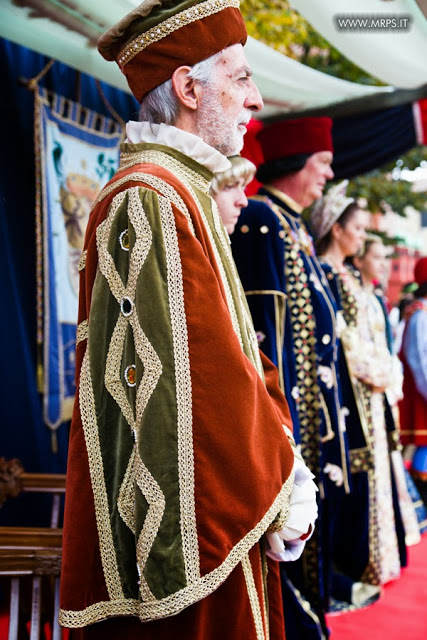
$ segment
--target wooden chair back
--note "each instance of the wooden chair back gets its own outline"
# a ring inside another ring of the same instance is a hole
[[[45,638],[43,627],[44,621],[50,621],[52,632],[52,640],[62,640],[62,630],[58,623],[59,601],[59,585],[62,551],[62,529],[58,528],[61,496],[65,493],[65,474],[42,474],[21,472],[17,480],[19,491],[12,489],[8,495],[17,495],[20,491],[25,492],[50,493],[53,497],[50,528],[32,527],[12,527],[0,526],[0,574],[10,582],[10,595],[8,640],[41,640]],[[30,621],[30,631],[28,636],[27,625]]]

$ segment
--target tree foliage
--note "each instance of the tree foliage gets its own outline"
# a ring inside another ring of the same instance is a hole
[[[374,78],[347,59],[317,32],[313,28],[298,12],[291,8],[287,0],[241,0],[241,10],[244,16],[249,35],[286,55],[315,69],[336,77],[359,83],[373,85],[383,85],[380,81]]]
[[[291,8],[287,0],[241,0],[241,8],[250,35],[291,58],[320,71],[339,78],[358,83],[379,86],[383,84],[347,59],[318,33],[298,12]],[[402,168],[413,170],[427,161],[426,147],[416,147],[396,161],[390,163],[371,172],[357,177],[350,182],[349,192],[352,196],[364,198],[371,212],[385,212],[391,209],[402,216],[406,206],[410,205],[421,211],[426,209],[426,195],[413,192],[411,183],[402,178]]]
[[[366,201],[368,209],[373,212],[382,212],[393,211],[401,216],[405,216],[405,207],[411,206],[418,210],[423,211],[426,207],[426,194],[422,193],[417,193],[412,190],[412,183],[404,179],[394,180],[391,174],[378,169],[362,176],[358,176],[349,183],[348,194],[352,197],[356,198],[361,198]]]

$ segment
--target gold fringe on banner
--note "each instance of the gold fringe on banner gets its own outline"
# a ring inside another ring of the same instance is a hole
[[[40,104],[38,90],[38,83],[48,72],[56,61],[52,58],[41,71],[33,78],[26,83],[27,88],[34,92],[34,141],[35,163],[35,178],[36,182],[35,197],[35,230],[36,252],[36,307],[37,329],[36,337],[37,341],[37,369],[36,376],[38,393],[43,393],[44,389],[43,376],[43,351],[42,347],[43,343],[43,233],[41,199],[41,190],[42,186],[41,167],[40,128]]]
[[[122,141],[124,141],[126,134],[125,132],[126,128],[126,123],[115,110],[110,103],[106,97],[102,88],[100,81],[97,78],[95,81],[98,92],[106,108],[110,112],[114,119],[118,122],[121,127],[122,131]]]
[[[44,270],[46,266],[44,262],[44,245],[46,240],[43,230],[43,203],[46,195],[43,191],[43,176],[44,172],[42,114],[42,106],[46,104],[53,106],[57,96],[52,92],[45,89],[40,90],[39,83],[50,70],[56,61],[52,58],[36,76],[28,80],[24,79],[19,80],[34,94],[34,143],[35,165],[35,232],[36,254],[36,314],[37,330],[36,334],[37,348],[36,380],[38,392],[42,394],[46,393],[45,384],[45,363],[46,352],[44,322]],[[106,109],[112,117],[113,121],[109,128],[111,133],[121,133],[121,139],[124,140],[126,123],[115,110],[106,97],[99,81],[95,80],[96,86],[101,99]],[[51,449],[53,453],[58,453],[57,429],[62,422],[70,419],[74,402],[74,398],[67,398],[62,407],[61,423],[53,425],[46,423],[51,432]],[[91,111],[79,104],[77,110],[76,123],[83,128],[88,127]],[[58,109],[63,118],[67,119],[75,103],[65,97],[61,97],[59,102]],[[106,124],[106,117],[98,114],[92,130],[102,130]]]

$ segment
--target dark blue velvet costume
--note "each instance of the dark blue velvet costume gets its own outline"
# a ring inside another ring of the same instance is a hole
[[[277,190],[262,189],[243,211],[231,240],[234,257],[244,287],[261,348],[278,367],[282,388],[288,401],[294,425],[295,439],[320,488],[319,517],[314,535],[308,542],[301,561],[294,563],[282,563],[285,616],[287,636],[306,639],[322,637],[319,622],[327,634],[323,615],[328,607],[331,577],[330,544],[334,507],[337,495],[349,490],[347,471],[348,465],[346,440],[342,423],[336,366],[338,343],[336,331],[336,307],[326,279],[315,256],[311,239],[300,216]],[[326,463],[332,463],[342,468],[344,475],[344,488],[336,488],[322,471]],[[296,587],[309,602],[312,609],[308,612],[307,602],[302,605]],[[306,621],[301,623],[298,601],[306,615]],[[295,605],[293,612],[288,609],[293,601]]]
[[[343,405],[346,409],[346,428],[350,452],[351,494],[342,499],[338,516],[335,521],[333,547],[333,560],[338,573],[334,577],[334,591],[344,599],[349,598],[353,581],[361,581],[377,585],[380,581],[380,562],[379,557],[377,519],[374,494],[375,490],[373,451],[369,441],[371,437],[369,397],[364,398],[364,386],[351,380],[344,351],[340,344],[338,360]],[[339,310],[343,313],[346,323],[350,325],[356,321],[356,302],[337,271],[320,258],[321,264],[329,283]],[[393,471],[391,467],[391,476],[394,513],[401,565],[406,566],[406,551],[403,525],[397,495]],[[384,394],[385,420],[391,450],[398,442],[398,436],[390,407]],[[358,280],[359,274],[350,267],[346,267]],[[352,548],[352,553],[347,552]]]

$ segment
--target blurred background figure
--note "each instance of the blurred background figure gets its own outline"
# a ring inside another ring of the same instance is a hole
[[[393,340],[393,353],[398,354],[400,351],[402,340],[405,323],[405,311],[409,304],[413,303],[414,297],[413,293],[418,287],[417,283],[409,282],[404,285],[400,291],[398,303],[392,308],[389,314],[389,320],[392,332]]]
[[[364,251],[355,257],[353,261],[360,271],[363,286],[375,296],[382,308],[385,324],[385,335],[388,349],[391,355],[391,369],[389,375],[389,383],[385,389],[383,400],[385,413],[385,423],[388,436],[392,467],[392,485],[396,523],[396,530],[399,537],[401,562],[404,567],[406,563],[400,521],[401,517],[404,531],[404,541],[407,546],[420,542],[420,526],[424,531],[426,514],[425,509],[420,506],[415,507],[420,497],[414,486],[410,488],[411,480],[404,467],[399,429],[399,418],[398,403],[402,396],[403,374],[401,364],[393,350],[393,342],[386,302],[382,290],[376,283],[386,284],[383,279],[387,273],[387,251],[380,237],[372,235],[368,238],[364,246]]]
[[[223,172],[215,174],[211,184],[211,194],[217,205],[222,220],[229,235],[233,233],[235,227],[242,209],[247,206],[248,202],[245,192],[245,188],[255,175],[256,169],[255,165],[250,161],[240,156],[233,156],[229,158],[232,167]]]
[[[344,181],[331,189],[328,193],[313,209],[311,219],[316,238],[319,257],[345,321],[341,329],[340,372],[342,402],[346,409],[346,425],[350,451],[351,473],[351,494],[343,497],[334,531],[334,557],[338,573],[334,575],[334,591],[337,597],[359,605],[379,592],[378,586],[400,575],[400,566],[407,561],[403,527],[397,500],[393,500],[393,492],[386,422],[386,403],[384,392],[391,382],[391,355],[387,345],[385,319],[383,309],[374,293],[374,282],[383,282],[386,268],[386,249],[378,237],[367,238],[368,213],[360,209],[355,200],[346,196],[348,182]],[[362,275],[344,261],[355,254],[359,255],[356,266],[362,270]],[[354,550],[348,555],[348,543]]]
[[[414,444],[416,448],[412,462],[412,474],[425,504],[427,504],[427,257],[423,257],[415,264],[414,277],[418,287],[414,294],[415,301],[405,310],[405,326],[400,354],[404,370],[403,397],[400,403],[401,436],[403,445]]]
[[[332,120],[323,116],[276,122],[256,129],[251,152],[258,148],[256,177],[259,189],[242,212],[231,240],[232,251],[247,298],[261,350],[271,359],[278,368],[281,387],[288,401],[292,417],[295,440],[307,465],[315,476],[319,489],[319,515],[315,530],[300,560],[280,563],[287,638],[310,640],[329,637],[324,613],[329,609],[332,566],[330,545],[332,521],[335,513],[335,495],[348,491],[348,455],[340,403],[336,368],[337,348],[336,310],[333,296],[316,256],[313,241],[301,213],[321,196],[327,181],[333,178]],[[247,133],[244,151],[248,148]]]
[[[345,414],[346,429],[350,453],[351,493],[343,498],[339,506],[334,531],[334,562],[336,570],[333,583],[333,596],[338,599],[360,606],[379,594],[380,575],[379,556],[379,545],[375,491],[375,476],[372,463],[373,455],[371,439],[372,424],[369,418],[369,398],[364,395],[364,385],[356,377],[346,356],[352,342],[357,341],[357,319],[358,311],[356,292],[362,287],[352,267],[344,262],[348,257],[356,254],[362,248],[368,223],[368,214],[359,208],[355,200],[346,196],[347,180],[329,190],[326,196],[316,203],[311,213],[311,223],[313,228],[319,260],[331,287],[342,321],[340,328],[341,337],[345,334],[339,346],[338,357],[341,399]],[[347,543],[353,548],[352,554],[348,553]],[[353,341],[345,340],[353,333]]]

